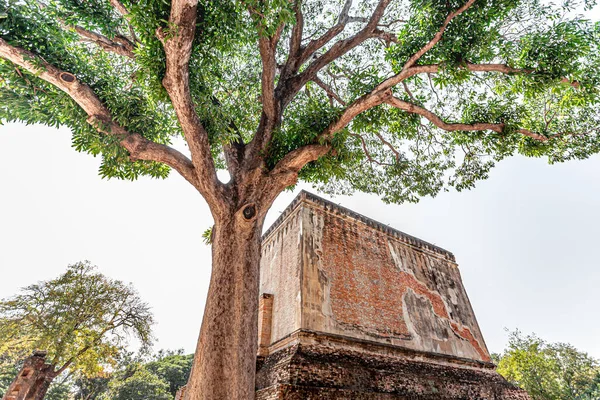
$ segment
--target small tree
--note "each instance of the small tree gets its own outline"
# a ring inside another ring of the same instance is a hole
[[[42,399],[54,377],[68,370],[80,372],[87,375],[96,375],[115,362],[117,356],[128,342],[128,335],[133,334],[145,347],[151,344],[151,327],[153,320],[148,305],[142,302],[135,290],[129,285],[108,278],[101,274],[88,261],[69,266],[67,272],[56,279],[35,284],[22,289],[21,293],[0,303],[0,355],[6,359],[22,359],[36,349],[43,349],[46,353],[46,364],[35,373],[40,375],[39,384],[34,385],[27,380],[18,383],[22,392],[32,399]]]
[[[498,359],[498,372],[511,382],[521,387],[527,391],[533,400],[595,400],[600,398],[600,363],[585,353],[579,351],[570,344],[560,343],[548,343],[534,335],[524,336],[518,331],[510,333],[508,347]]]
[[[303,179],[329,192],[348,193],[357,190],[380,195],[385,202],[416,201],[420,196],[433,195],[449,187],[465,190],[486,177],[495,163],[513,154],[548,157],[550,163],[585,158],[599,151],[599,27],[580,17],[569,17],[578,2],[568,1],[556,8],[536,0],[282,0],[206,0],[0,0],[0,59],[0,119],[71,127],[75,149],[102,156],[101,176],[132,179],[144,174],[164,178],[173,167],[206,199],[215,222],[212,234],[212,277],[192,371],[186,393],[188,399],[251,399],[254,395],[258,321],[259,269],[263,221],[278,194]],[[183,136],[188,150],[178,150],[170,144]],[[230,179],[221,182],[216,170],[227,169]]]
[[[131,375],[117,376],[110,380],[109,386],[109,390],[99,397],[104,400],[172,400],[174,396],[169,393],[169,384],[164,380],[141,365],[137,365],[132,371]]]
[[[161,378],[169,384],[169,391],[173,397],[174,397],[179,389],[186,384],[191,371],[193,360],[193,355],[184,355],[183,350],[175,351],[165,351],[161,350],[156,356],[154,360],[147,363],[145,366],[148,370]]]

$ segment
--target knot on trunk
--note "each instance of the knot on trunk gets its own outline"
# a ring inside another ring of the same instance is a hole
[[[242,212],[243,215],[246,220],[251,220],[255,217],[256,213],[256,208],[254,204],[250,204],[243,207]]]

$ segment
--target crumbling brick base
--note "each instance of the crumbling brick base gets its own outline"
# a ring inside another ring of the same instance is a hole
[[[479,367],[458,361],[454,366],[451,360],[429,360],[426,356],[420,357],[410,353],[405,357],[396,352],[386,352],[386,348],[376,353],[371,345],[368,352],[358,348],[353,349],[335,344],[314,341],[310,343],[297,343],[277,351],[259,361],[257,376],[257,391],[256,400],[468,400],[472,399],[489,400],[529,400],[526,393],[510,384],[494,370],[493,366],[483,364]]]

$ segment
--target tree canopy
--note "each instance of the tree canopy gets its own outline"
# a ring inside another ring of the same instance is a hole
[[[52,366],[52,373],[56,376],[67,370],[93,376],[100,374],[116,364],[117,357],[125,350],[131,336],[136,337],[142,346],[149,346],[152,340],[151,327],[153,320],[149,307],[139,297],[136,291],[129,285],[108,278],[96,271],[96,267],[87,262],[70,265],[67,272],[55,279],[34,284],[22,289],[20,294],[0,302],[0,354],[5,361],[14,363],[36,350],[43,350],[47,352],[46,362]]]
[[[592,400],[600,398],[600,363],[585,353],[577,350],[574,346],[566,343],[549,343],[534,335],[525,336],[518,331],[510,333],[508,348],[500,355],[496,355],[497,369],[506,379],[526,390],[533,400]]]
[[[263,141],[259,151],[267,169],[301,168],[299,177],[331,192],[361,191],[380,194],[384,201],[399,202],[437,193],[446,188],[469,189],[477,180],[486,178],[494,163],[512,154],[547,157],[550,163],[587,157],[600,149],[598,135],[599,25],[574,14],[595,4],[569,1],[558,7],[537,1],[485,0],[337,1],[260,1],[202,2],[190,17],[171,10],[185,10],[185,1],[51,0],[0,0],[0,34],[0,120],[68,126],[73,130],[73,147],[103,157],[101,176],[133,179],[142,174],[164,178],[171,165],[197,186],[188,158],[168,145],[184,134],[190,148],[193,163],[208,168],[236,168],[233,154],[243,145]],[[191,132],[206,135],[212,158],[200,161],[201,147]],[[190,74],[176,56],[185,42]],[[185,33],[191,17],[196,18],[194,31]]]
[[[111,400],[115,399],[136,400],[157,400],[161,399],[172,400],[180,388],[185,385],[191,370],[193,358],[192,354],[184,355],[182,350],[174,351],[167,351],[161,350],[150,358],[146,353],[135,354],[126,352],[119,355],[116,366],[98,376],[86,376],[79,371],[69,374],[64,374],[51,385],[45,398],[51,400]],[[2,397],[9,385],[13,380],[18,371],[17,365],[8,363],[0,363],[0,397]]]

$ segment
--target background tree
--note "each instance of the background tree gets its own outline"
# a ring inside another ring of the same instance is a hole
[[[169,387],[169,393],[174,397],[179,389],[187,383],[192,366],[193,360],[193,355],[184,355],[183,350],[173,351],[165,351],[161,350],[155,357],[154,360],[145,364],[145,368],[168,383]]]
[[[98,400],[102,394],[108,390],[108,384],[110,381],[110,377],[106,375],[94,377],[88,377],[79,373],[77,376],[73,378],[73,396],[75,400]]]
[[[570,344],[560,343],[548,343],[534,335],[523,336],[518,330],[510,334],[508,346],[504,353],[498,356],[498,372],[511,382],[526,390],[533,400],[592,400],[600,398],[600,363],[584,352],[579,351]]]
[[[108,391],[99,397],[104,400],[145,400],[149,399],[156,400],[171,400],[174,398],[169,392],[169,385],[162,379],[145,368],[137,365],[135,368],[131,369],[131,374],[126,374],[123,376],[116,377],[110,381]]]
[[[66,371],[78,371],[85,375],[97,375],[110,365],[115,365],[118,354],[125,350],[129,335],[136,337],[144,347],[150,345],[152,318],[148,305],[143,302],[132,287],[116,280],[112,280],[97,272],[95,267],[86,262],[70,265],[66,273],[55,279],[35,284],[22,289],[21,293],[9,299],[0,302],[0,354],[4,359],[21,360],[38,348],[47,351],[47,368],[38,372],[45,375],[44,384],[28,389],[30,398],[42,399],[53,379]]]
[[[19,371],[19,369],[14,363],[8,362],[5,360],[0,360],[0,396],[3,397],[11,383],[12,383],[16,375]]]
[[[599,26],[571,13],[578,4],[572,1],[556,7],[529,0],[324,0],[267,1],[127,0],[0,0],[5,11],[0,21],[0,120],[70,126],[75,149],[103,156],[100,175],[131,180],[142,174],[163,178],[172,167],[194,186],[207,202],[216,223],[212,232],[212,277],[194,363],[186,396],[191,399],[253,398],[256,350],[260,238],[266,213],[279,192],[303,179],[327,192],[347,193],[356,190],[378,194],[386,202],[416,201],[420,196],[433,195],[450,187],[466,190],[485,177],[496,162],[510,155],[545,156],[551,162],[585,158],[598,151]],[[216,170],[226,169],[229,181],[218,180]],[[188,148],[171,144],[182,136]]]

